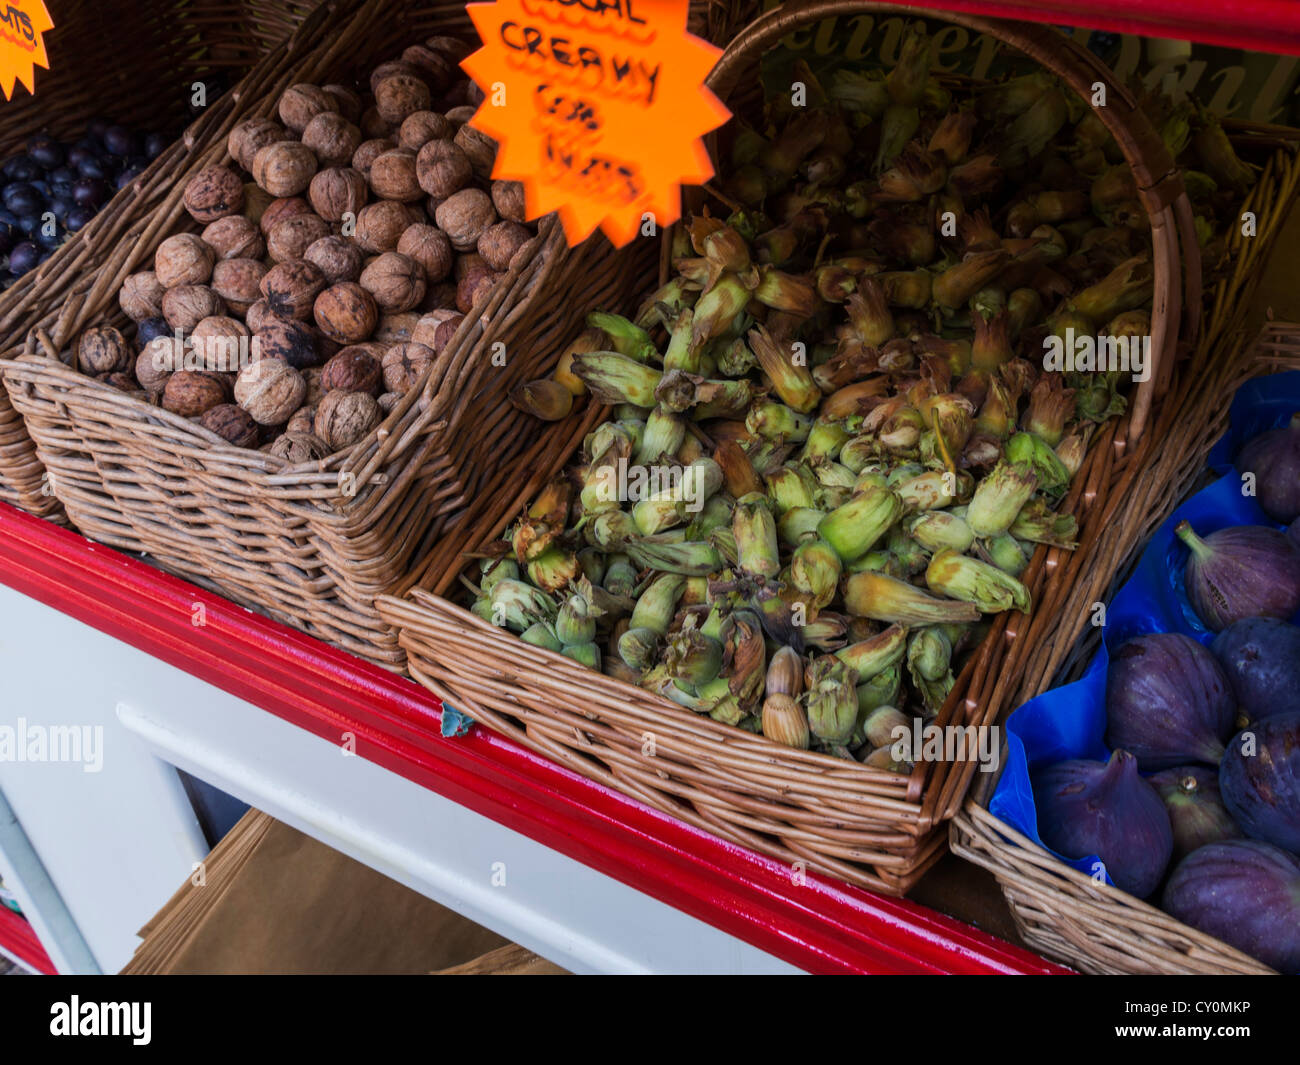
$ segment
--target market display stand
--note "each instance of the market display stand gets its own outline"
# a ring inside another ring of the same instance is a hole
[[[103,736],[97,772],[75,762],[0,761],[0,786],[20,831],[0,838],[6,881],[19,863],[10,848],[28,843],[27,868],[44,870],[45,890],[28,892],[20,870],[15,890],[59,972],[117,971],[133,952],[136,931],[188,876],[201,876],[206,845],[173,766],[193,774],[575,972],[704,972],[1043,973],[1064,971],[1038,957],[909,901],[881,898],[776,862],[674,821],[478,728],[463,737],[443,738],[439,703],[416,685],[75,534],[0,504],[0,667],[7,679],[6,723],[23,716],[26,730],[100,726]]]

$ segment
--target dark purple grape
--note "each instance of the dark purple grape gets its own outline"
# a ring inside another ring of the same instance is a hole
[[[6,208],[21,216],[40,212],[45,202],[45,197],[32,184],[25,182],[16,182],[6,187],[3,193],[3,202]]]
[[[154,338],[171,334],[171,328],[164,317],[152,317],[141,320],[137,325],[136,338],[137,349],[143,350]]]
[[[81,179],[105,179],[111,170],[101,157],[88,157],[81,162],[77,169]]]
[[[24,274],[37,265],[40,257],[40,250],[34,242],[25,241],[16,245],[9,254],[9,269],[16,275]]]
[[[22,233],[30,237],[35,234],[41,224],[41,214],[20,214],[18,226]]]
[[[77,232],[93,219],[95,211],[88,207],[78,206],[69,212],[65,222],[66,227],[69,232]]]
[[[8,254],[12,246],[13,242],[7,226],[0,226],[0,259]]]
[[[112,119],[101,116],[97,116],[89,121],[86,128],[88,137],[102,143],[104,137],[107,131],[116,125]]]
[[[139,149],[139,139],[133,131],[121,125],[115,125],[107,128],[102,137],[103,143],[110,153],[124,157],[132,154]]]
[[[66,155],[64,147],[51,137],[44,135],[37,135],[29,139],[27,145],[28,154],[32,160],[48,170],[61,166]]]
[[[67,214],[76,206],[70,197],[56,197],[52,199],[49,204],[49,210],[53,213],[55,218],[60,222],[65,221]]]
[[[97,208],[107,202],[111,197],[111,191],[105,182],[96,178],[86,177],[75,183],[72,190],[72,197],[77,206]]]
[[[51,227],[43,226],[36,233],[36,243],[43,249],[51,250],[55,249],[63,242],[67,235],[66,230],[56,225]]]
[[[44,174],[44,168],[28,157],[24,156],[14,162],[8,175],[9,181],[20,182],[28,182],[39,179]]]
[[[164,152],[168,146],[169,140],[165,134],[155,132],[150,134],[145,138],[144,145],[144,154],[150,161]]]
[[[56,197],[70,197],[73,184],[78,180],[78,176],[72,169],[64,167],[51,172],[49,178],[49,184],[52,195]]]
[[[66,161],[68,167],[78,171],[80,166],[85,160],[96,157],[97,153],[90,150],[78,144],[68,151]]]
[[[139,166],[133,166],[124,170],[118,175],[115,185],[118,190],[125,187],[143,172],[144,168]]]

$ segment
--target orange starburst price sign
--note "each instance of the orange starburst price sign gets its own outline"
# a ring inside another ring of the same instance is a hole
[[[599,226],[617,247],[634,239],[650,217],[657,227],[672,223],[680,216],[680,185],[708,182],[714,171],[700,137],[725,122],[730,113],[703,83],[721,52],[686,30],[688,0],[498,0],[467,7],[484,45],[461,64],[487,95],[470,124],[500,143],[493,177],[522,182],[530,219],[557,211],[570,244],[578,244]]]
[[[29,92],[34,93],[34,67],[49,68],[43,36],[54,25],[42,0],[0,0],[0,89],[7,99],[12,98],[18,81],[23,83]]]

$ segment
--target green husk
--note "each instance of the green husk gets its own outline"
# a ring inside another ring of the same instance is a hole
[[[850,614],[875,620],[911,626],[978,620],[979,612],[972,603],[935,597],[908,583],[879,573],[864,572],[851,575],[845,583],[845,607]],[[941,552],[934,557],[938,558],[945,553]]]
[[[575,355],[572,364],[574,373],[600,401],[609,404],[629,403],[646,409],[655,406],[655,390],[662,376],[659,370],[614,351],[599,351]]]
[[[855,670],[859,677],[868,679],[898,663],[902,660],[907,644],[907,629],[899,624],[893,624],[888,628],[874,636],[842,648],[836,652],[837,657]]]
[[[587,326],[603,331],[610,339],[613,349],[617,352],[640,363],[659,362],[659,355],[657,349],[646,330],[638,325],[619,315],[595,310],[587,316]]]
[[[896,492],[885,488],[867,487],[844,505],[833,510],[823,518],[818,527],[819,536],[829,544],[844,562],[850,562],[866,554],[899,518],[904,510],[904,503]]]
[[[966,522],[976,537],[987,538],[999,535],[1007,531],[1024,505],[1032,496],[1038,483],[1034,470],[1027,464],[1002,461],[977,485],[966,514]]]
[[[733,516],[732,531],[735,538],[739,567],[745,572],[754,576],[774,577],[781,569],[775,520],[765,497],[754,494],[738,500]]]
[[[933,591],[974,604],[982,613],[995,613],[1014,608],[1028,614],[1032,605],[1029,592],[1019,581],[992,565],[950,550],[943,550],[935,554],[926,570],[926,583]]]

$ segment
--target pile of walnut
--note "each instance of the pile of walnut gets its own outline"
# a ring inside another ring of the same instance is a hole
[[[497,145],[465,124],[483,97],[457,66],[472,47],[450,37],[433,37],[372,71],[367,99],[345,85],[294,85],[278,101],[278,121],[250,118],[233,129],[227,147],[236,165],[204,168],[185,188],[184,204],[203,232],[173,235],[158,247],[153,269],[129,276],[118,295],[122,309],[136,324],[132,341],[113,327],[86,329],[75,350],[79,370],[198,423],[234,446],[263,449],[292,463],[318,460],[363,440],[412,387],[536,231],[525,223],[522,190],[518,184],[490,180]]]

